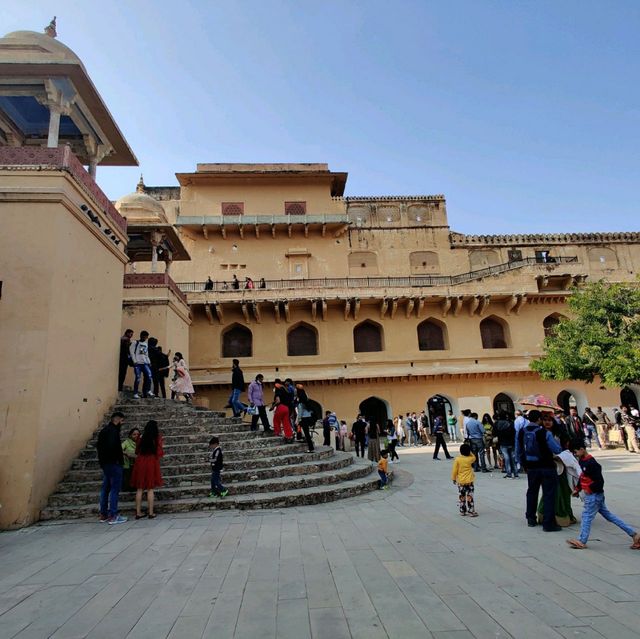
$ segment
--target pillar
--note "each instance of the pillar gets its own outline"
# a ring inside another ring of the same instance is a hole
[[[60,107],[52,104],[49,109],[50,117],[47,146],[50,148],[57,148],[58,146],[59,134],[61,111]]]

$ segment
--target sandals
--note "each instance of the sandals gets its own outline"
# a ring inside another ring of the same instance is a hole
[[[469,513],[469,516],[472,517],[477,517],[478,515],[478,513],[477,512],[476,512]]]
[[[629,547],[632,549],[639,550],[640,548],[640,533],[637,533],[633,535],[633,544]]]
[[[569,539],[565,541],[571,548],[576,549],[585,549],[587,548],[586,544],[584,544],[578,540],[576,539]]]
[[[148,514],[148,519],[155,519],[157,515],[155,514]]]
[[[145,515],[140,515],[136,514],[135,517],[136,521],[137,520],[141,519],[145,517]]]

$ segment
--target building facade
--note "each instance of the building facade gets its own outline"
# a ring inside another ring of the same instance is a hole
[[[574,382],[542,382],[528,367],[532,358],[540,354],[545,335],[565,314],[570,288],[587,280],[632,281],[640,264],[640,233],[469,236],[450,229],[444,196],[344,197],[347,174],[331,171],[326,164],[198,164],[196,172],[177,174],[179,187],[143,187],[144,192],[162,205],[168,220],[178,229],[192,261],[175,264],[171,274],[187,297],[192,317],[189,333],[191,371],[200,397],[216,408],[227,403],[232,358],[239,358],[248,380],[260,371],[267,380],[286,376],[305,383],[311,397],[348,420],[361,409],[389,416],[427,408],[432,416],[449,408],[456,412],[464,408],[490,413],[501,407],[512,411],[520,396],[536,392],[547,394],[564,406],[619,405],[620,390]],[[626,389],[627,401],[638,402],[634,389]]]

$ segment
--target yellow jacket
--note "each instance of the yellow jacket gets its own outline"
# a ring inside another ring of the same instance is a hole
[[[453,481],[464,485],[473,483],[475,479],[475,474],[472,467],[476,460],[476,457],[473,453],[467,456],[461,455],[456,457],[453,463],[451,477]]]

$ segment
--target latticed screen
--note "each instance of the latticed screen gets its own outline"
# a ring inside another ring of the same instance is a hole
[[[235,216],[244,215],[244,202],[222,202],[222,215]]]
[[[285,202],[285,214],[294,216],[297,215],[306,215],[306,202]]]
[[[442,327],[431,321],[424,321],[418,327],[418,334],[419,350],[423,351],[438,350],[445,350],[445,346],[444,333]]]
[[[366,322],[354,328],[354,352],[378,352],[383,350],[382,343],[382,328],[375,324],[368,322]]]
[[[252,357],[252,334],[250,330],[241,326],[234,326],[225,333],[222,338],[222,357]]]
[[[290,356],[300,356],[317,355],[318,351],[317,336],[315,331],[309,327],[302,325],[291,330],[287,336],[287,354]]]
[[[483,349],[502,348],[507,348],[507,345],[503,326],[495,320],[489,318],[482,321],[480,325],[482,343]]]

